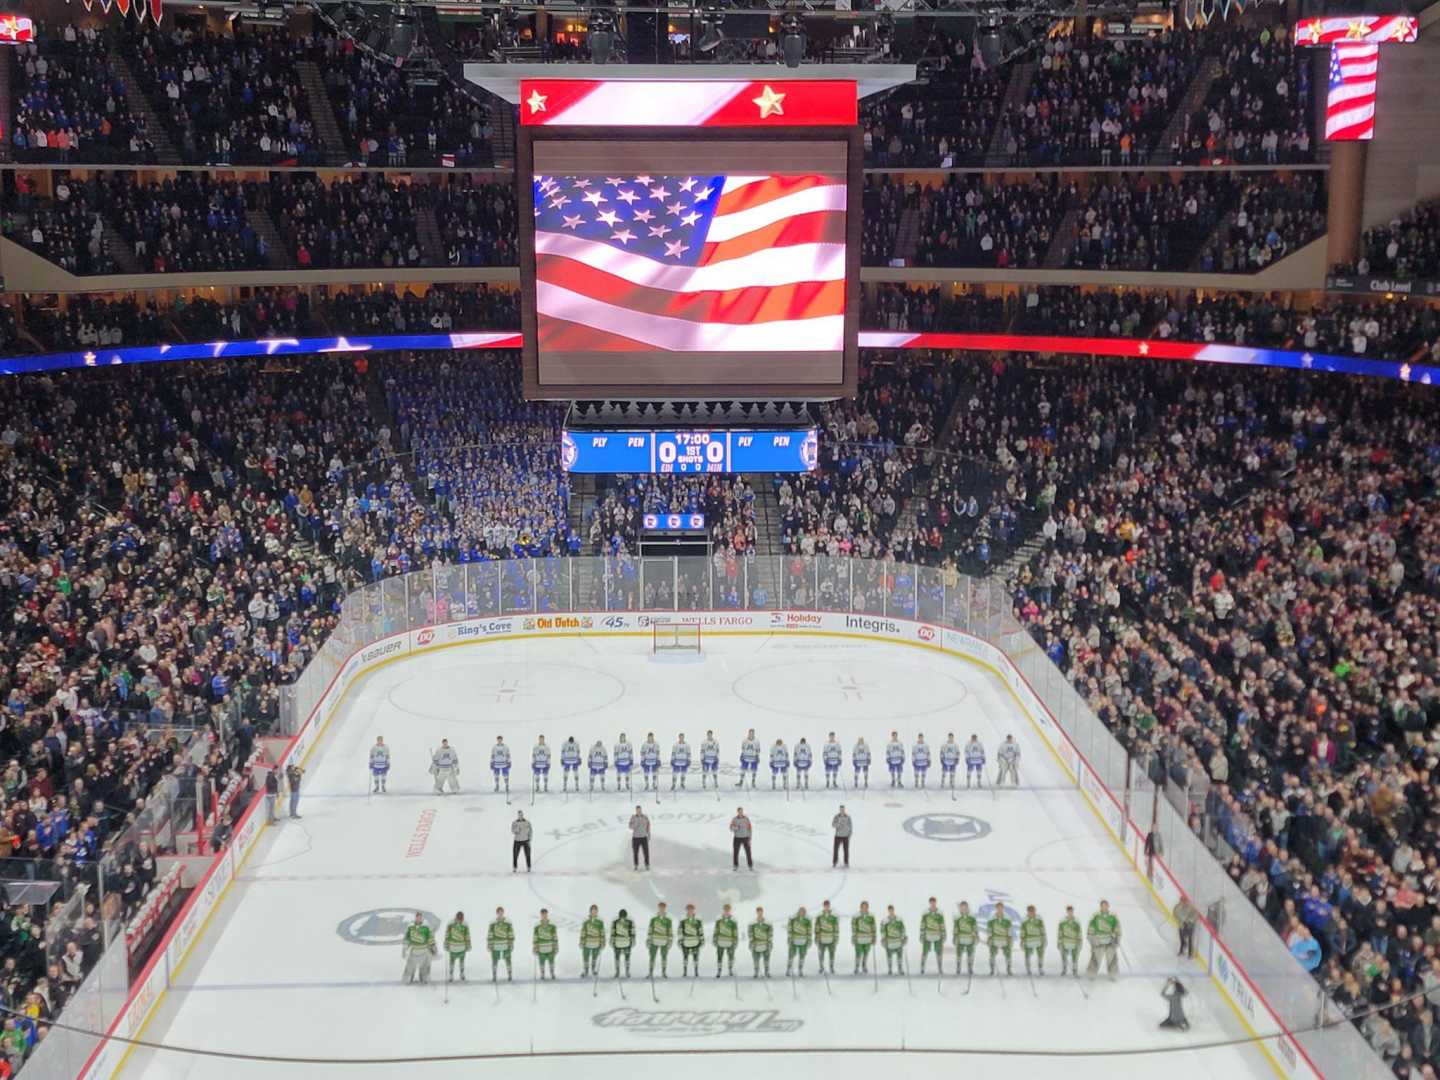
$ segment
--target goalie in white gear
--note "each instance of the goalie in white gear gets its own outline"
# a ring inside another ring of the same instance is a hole
[[[458,754],[443,738],[441,746],[433,752],[430,771],[434,779],[436,793],[446,794],[447,785],[451,792],[459,792],[458,780],[459,764]]]
[[[1020,749],[1012,734],[1007,736],[997,753],[998,771],[997,786],[1003,785],[1008,775],[1012,786],[1018,787],[1018,765],[1020,758]]]
[[[390,749],[384,744],[383,737],[377,737],[376,743],[371,749],[369,757],[369,763],[372,780],[372,793],[385,792],[387,776],[390,766]]]

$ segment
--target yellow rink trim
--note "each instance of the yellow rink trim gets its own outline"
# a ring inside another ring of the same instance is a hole
[[[1174,924],[1173,914],[1130,854],[1127,845],[1119,837],[1014,690],[1005,674],[992,664],[939,644],[880,637],[868,634],[801,628],[731,629],[701,625],[704,636],[747,637],[830,637],[919,648],[975,664],[995,677],[1006,690],[1034,730],[1122,854],[1169,923]],[[507,634],[429,645],[385,658],[352,679],[323,719],[301,761],[303,766],[328,731],[330,721],[343,704],[351,689],[375,672],[395,662],[430,653],[457,647],[524,640],[591,637],[601,639],[653,637],[649,630],[607,632],[548,630]],[[1290,1073],[1281,1066],[1266,1044],[1270,1039],[1287,1037],[1282,1034],[1261,1036],[1243,1015],[1217,977],[1207,970],[1221,997],[1279,1077],[1289,1080]],[[255,839],[188,946],[170,976],[171,980],[181,971],[240,876],[241,869],[261,842],[259,831]],[[168,978],[142,1023],[130,1038],[140,1040],[170,988]],[[111,1076],[118,1079],[136,1046],[129,1046]],[[1205,965],[1197,958],[1194,962],[1204,970]],[[269,826],[268,821],[261,824],[261,832]]]

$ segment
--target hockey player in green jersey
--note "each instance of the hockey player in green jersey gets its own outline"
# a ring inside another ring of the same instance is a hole
[[[672,919],[668,916],[666,903],[662,901],[657,904],[657,912],[650,920],[647,932],[647,943],[649,959],[649,977],[654,977],[657,954],[661,960],[661,978],[668,978],[668,954],[674,939],[674,931]]]
[[[787,925],[788,937],[787,976],[791,974],[798,961],[798,973],[801,978],[804,974],[804,962],[810,945],[812,933],[812,921],[808,916],[805,909],[802,905],[795,915],[791,917]]]
[[[704,943],[704,929],[702,920],[696,915],[696,906],[692,903],[686,905],[686,917],[680,921],[678,931],[679,943],[682,955],[682,975],[689,974],[692,960],[694,965],[694,975],[699,976],[699,958],[700,950]]]
[[[859,914],[852,919],[852,940],[855,950],[855,974],[867,972],[870,953],[876,941],[876,920],[870,912],[868,901],[861,901]]]
[[[1026,908],[1026,916],[1020,927],[1020,936],[1027,974],[1031,973],[1033,956],[1036,974],[1044,976],[1044,952],[1047,942],[1047,935],[1043,919],[1038,916],[1035,906],[1031,905]]]
[[[996,974],[996,956],[1003,952],[1007,976],[1012,973],[1012,937],[1013,923],[1006,913],[1002,903],[997,901],[994,914],[986,924],[987,942],[989,950],[989,971],[991,975]]]
[[[620,909],[617,917],[612,923],[610,929],[610,937],[615,963],[615,977],[619,979],[622,959],[626,977],[630,977],[630,967],[631,951],[635,938],[635,928],[625,909]]]
[[[937,970],[943,972],[943,947],[945,939],[945,923],[944,914],[938,909],[936,897],[929,897],[929,908],[923,913],[920,920],[919,935],[922,947],[921,964],[921,974],[925,973],[929,954],[933,951],[937,962]]]
[[[413,922],[406,928],[402,940],[402,949],[405,960],[404,979],[405,983],[428,983],[431,961],[437,950],[433,932],[425,922],[422,914],[417,912]]]
[[[716,978],[720,978],[728,964],[728,974],[734,976],[734,958],[738,940],[738,927],[732,913],[731,905],[727,902],[723,907],[722,914],[715,924],[713,931],[713,938],[717,951],[717,965]]]
[[[1078,976],[1078,963],[1083,937],[1081,925],[1075,917],[1073,906],[1066,906],[1065,915],[1057,927],[1057,942],[1062,964],[1062,975],[1068,974]]]
[[[444,943],[448,960],[447,977],[453,978],[458,963],[459,981],[466,981],[465,962],[466,956],[472,947],[470,928],[465,921],[464,912],[457,912],[454,920],[445,928]]]
[[[881,940],[886,953],[887,963],[887,974],[904,974],[904,948],[908,940],[905,926],[902,920],[897,916],[893,905],[888,905],[886,916],[880,927]],[[899,968],[898,973],[896,969],[897,961]]]
[[[834,975],[835,952],[839,935],[839,918],[832,912],[830,900],[825,900],[823,904],[821,913],[816,916],[814,923],[814,931],[820,969],[823,975],[826,969],[825,962],[828,954],[829,960],[829,972]]]
[[[498,980],[498,966],[503,961],[507,969],[507,979],[513,982],[513,973],[512,956],[515,938],[512,924],[506,919],[503,907],[497,907],[495,918],[487,928],[486,944],[492,958],[492,982]]]
[[[1117,952],[1121,937],[1120,925],[1117,917],[1111,913],[1108,901],[1102,899],[1099,911],[1092,917],[1087,928],[1087,935],[1092,951],[1087,971],[1091,978],[1096,976],[1103,961],[1110,979],[1116,979],[1118,971],[1118,959]]]
[[[555,924],[549,921],[548,909],[541,909],[540,918],[533,931],[533,947],[538,967],[538,977],[543,980],[546,968],[548,965],[551,981],[555,979],[555,958],[558,951],[558,929]]]
[[[593,976],[599,978],[599,956],[605,945],[605,924],[599,916],[597,905],[591,905],[587,919],[583,922],[580,931],[580,943],[582,955],[583,975],[587,977]]]
[[[979,937],[978,919],[970,912],[968,902],[962,901],[959,906],[959,913],[953,921],[953,939],[956,955],[956,976],[962,974],[962,963],[969,974],[973,976],[974,956]]]
[[[770,959],[773,942],[773,929],[770,923],[765,919],[763,907],[757,907],[755,920],[748,927],[748,941],[754,967],[754,978],[760,978],[762,967],[766,978],[770,977]]]

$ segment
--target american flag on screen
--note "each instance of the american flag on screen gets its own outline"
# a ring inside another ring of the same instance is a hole
[[[845,237],[846,185],[843,177],[822,175],[535,176],[537,331],[541,351],[660,351],[693,352],[830,351],[842,349],[845,305]]]
[[[1328,140],[1368,140],[1373,139],[1379,50],[1377,43],[1336,43],[1331,48],[1325,134]]]

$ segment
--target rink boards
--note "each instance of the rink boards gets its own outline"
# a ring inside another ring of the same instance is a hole
[[[466,621],[402,632],[355,650],[281,757],[280,766],[306,761],[356,680],[394,661],[469,644],[553,637],[649,637],[653,618],[699,622],[704,636],[815,636],[900,644],[972,661],[998,678],[1142,881],[1166,918],[1182,894],[1164,860],[1144,856],[1145,835],[1055,721],[1017,667],[994,645],[958,630],[895,617],[807,611],[761,611],[749,612],[621,613],[607,612],[507,616]],[[135,986],[107,1035],[138,1039],[257,844],[263,825],[262,801],[258,796],[241,820],[230,847],[218,855]],[[1245,1030],[1253,1037],[1263,1032],[1268,1038],[1257,1044],[1279,1076],[1305,1078],[1322,1076],[1223,943],[1203,927],[1197,931],[1198,961]],[[91,1080],[116,1076],[134,1046],[108,1038],[97,1049],[79,1076]]]

